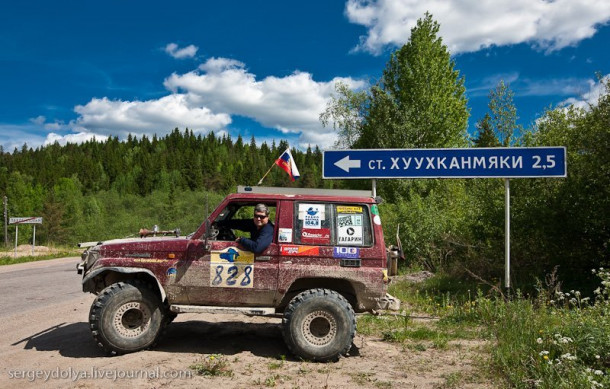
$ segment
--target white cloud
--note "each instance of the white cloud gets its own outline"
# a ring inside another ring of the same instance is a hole
[[[170,43],[165,47],[164,51],[172,57],[177,59],[192,58],[196,55],[199,47],[192,45],[182,48],[178,48],[180,47],[175,43]]]
[[[610,19],[610,2],[606,0],[496,0],[492,1],[470,0],[433,0],[425,1],[403,0],[348,0],[345,11],[348,18],[351,22],[365,26],[368,31],[366,36],[361,37],[361,41],[357,49],[379,54],[386,46],[400,46],[408,41],[411,29],[428,10],[440,24],[440,36],[453,54],[476,51],[484,47],[528,43],[537,48],[549,51],[557,50],[577,43],[594,35],[598,26],[607,23]]]
[[[284,133],[300,134],[299,143],[304,144],[314,143],[327,147],[331,146],[336,135],[332,129],[322,128],[319,119],[319,114],[324,110],[337,82],[341,81],[355,88],[364,86],[364,82],[348,78],[336,78],[327,82],[318,82],[313,79],[311,74],[304,72],[296,72],[284,77],[270,76],[258,81],[255,75],[247,71],[243,63],[237,61],[220,58],[212,58],[199,67],[205,72],[194,71],[181,75],[173,74],[165,80],[164,85],[173,92],[184,91],[202,106],[208,107],[214,111],[243,116],[250,118],[269,128],[274,128]]]
[[[53,144],[57,142],[62,145],[69,143],[83,143],[94,139],[98,141],[104,141],[109,137],[94,134],[86,132],[81,132],[73,134],[61,135],[52,132],[47,135],[43,145],[48,145]]]
[[[36,125],[24,125],[0,124],[0,144],[2,147],[4,152],[13,152],[15,148],[20,150],[26,143],[28,147],[35,148],[41,145],[44,141],[44,136],[42,136],[37,132],[38,126]]]
[[[600,98],[606,91],[605,84],[610,81],[610,73],[602,78],[601,82],[597,81],[589,80],[589,90],[581,94],[577,97],[572,97],[565,100],[560,103],[559,106],[566,106],[570,105],[574,106],[578,108],[588,109],[591,105],[597,105]]]
[[[140,136],[146,134],[150,135],[167,133],[177,127],[187,127],[195,131],[205,132],[220,129],[231,123],[230,115],[223,113],[214,113],[207,107],[197,105],[197,97],[187,94],[171,94],[156,100],[140,101],[130,101],[110,100],[106,98],[95,98],[85,105],[77,105],[74,111],[80,115],[74,124],[78,130],[106,135],[117,135],[121,138],[126,137],[129,133]]]
[[[212,131],[217,134],[228,133],[233,116],[247,117],[265,127],[276,130],[276,136],[273,131],[263,134],[254,134],[259,138],[279,141],[286,138],[294,147],[305,148],[309,145],[317,145],[323,148],[330,148],[337,138],[334,128],[322,128],[319,118],[335,90],[335,84],[340,81],[354,88],[360,88],[366,85],[365,81],[337,77],[329,81],[315,81],[310,73],[297,72],[281,77],[269,76],[259,80],[256,75],[248,71],[244,63],[236,60],[224,58],[211,58],[194,70],[183,74],[172,74],[163,82],[169,93],[161,98],[142,101],[112,100],[106,97],[91,99],[88,103],[74,107],[77,118],[69,123],[57,122],[48,124],[43,116],[31,119],[28,126],[46,130],[46,134],[34,142],[33,147],[59,142],[63,144],[87,141],[94,136],[100,141],[114,135],[124,140],[129,134],[137,136],[156,134],[162,136],[175,128],[188,128],[196,132],[206,133]]]

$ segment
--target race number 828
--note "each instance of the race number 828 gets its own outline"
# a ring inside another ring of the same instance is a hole
[[[253,277],[254,267],[253,265],[233,264],[227,264],[211,263],[210,272],[210,285],[213,287],[253,288]]]

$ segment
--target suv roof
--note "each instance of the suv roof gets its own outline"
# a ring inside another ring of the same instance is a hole
[[[375,203],[379,199],[374,199],[372,191],[362,190],[317,189],[313,188],[287,188],[251,186],[238,186],[237,193],[229,196],[242,198],[246,197],[259,198],[282,198],[301,199],[325,201],[332,200],[337,201],[339,197],[340,200],[350,202],[355,201],[369,203]],[[243,196],[245,195],[253,195],[251,196]]]

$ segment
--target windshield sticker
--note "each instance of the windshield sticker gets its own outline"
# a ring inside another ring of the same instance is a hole
[[[300,256],[319,256],[319,246],[309,246],[287,245],[281,245],[281,255]]]
[[[299,204],[299,212],[298,216],[299,220],[303,220],[303,228],[317,229],[321,228],[321,224],[322,220],[325,220],[325,205],[321,204]]]
[[[337,223],[338,227],[355,226],[362,226],[362,215],[360,214],[338,214],[337,217]]]
[[[351,247],[334,247],[333,254],[334,258],[338,258],[355,259],[360,258],[360,253],[359,248]]]
[[[330,229],[324,228],[318,229],[303,229],[301,235],[301,243],[314,244],[330,244],[331,237],[330,236]]]
[[[294,231],[290,228],[279,228],[279,232],[278,241],[281,243],[291,243],[292,241],[292,231]]]
[[[337,209],[337,213],[361,213],[363,212],[363,208],[360,206],[337,206],[336,211]]]
[[[338,227],[338,243],[342,245],[362,245],[363,241],[362,226],[357,226],[352,226]]]

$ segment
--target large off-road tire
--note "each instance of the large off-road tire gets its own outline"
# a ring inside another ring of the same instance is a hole
[[[291,300],[284,313],[282,332],[285,342],[292,353],[306,360],[319,361],[323,362],[336,360],[342,355],[346,354],[351,347],[356,329],[356,323],[353,309],[346,299],[335,291],[324,289],[310,289],[299,294]]]
[[[91,306],[89,318],[90,326],[93,336],[99,346],[109,353],[114,354],[123,354],[148,348],[154,345],[162,331],[165,323],[165,309],[159,297],[146,283],[135,280],[130,280],[110,285],[101,292]]]

